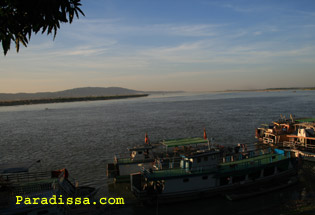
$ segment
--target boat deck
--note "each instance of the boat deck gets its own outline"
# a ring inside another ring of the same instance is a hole
[[[264,155],[263,155],[256,157],[249,158],[237,161],[225,163],[220,164],[220,172],[228,172],[238,170],[242,170],[254,167],[258,167],[264,165],[265,165],[276,162],[282,160],[287,159],[287,157],[285,155],[281,154],[266,154]]]
[[[143,172],[146,177],[153,179],[160,179],[168,177],[179,177],[187,175],[211,173],[213,172],[224,173],[244,170],[265,165],[279,161],[287,159],[287,157],[283,154],[266,154],[259,156],[245,159],[232,162],[228,162],[219,164],[218,167],[211,168],[206,166],[200,167],[193,169],[189,169],[177,168],[161,170],[151,171],[144,169]]]
[[[132,164],[143,163],[147,163],[152,162],[155,160],[152,158],[143,159],[139,159],[123,158],[119,158],[118,160],[117,158],[117,163],[120,164]]]
[[[187,146],[192,145],[205,144],[209,143],[207,142],[209,141],[202,138],[197,137],[193,138],[185,138],[179,139],[167,140],[163,140],[162,143],[164,146],[169,147],[174,147]]]

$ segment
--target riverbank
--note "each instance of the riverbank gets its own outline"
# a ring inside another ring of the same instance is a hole
[[[26,105],[37,104],[56,103],[74,102],[87,101],[92,101],[105,100],[122,99],[144,97],[148,96],[150,94],[135,94],[133,95],[125,95],[105,96],[97,96],[81,97],[57,98],[37,99],[22,100],[6,101],[0,101],[0,106],[7,106]]]
[[[259,89],[242,90],[233,90],[217,91],[218,92],[272,92],[276,91],[274,92],[283,91],[293,91],[295,92],[299,90],[303,91],[302,90],[306,91],[315,90],[315,88],[313,87],[300,88],[296,87],[298,88],[275,88]]]

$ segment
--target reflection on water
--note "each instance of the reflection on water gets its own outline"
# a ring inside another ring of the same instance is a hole
[[[293,114],[298,117],[315,116],[315,91],[298,91],[294,93],[289,91],[281,92],[253,92],[165,95],[134,99],[68,103],[58,104],[47,104],[12,107],[0,107],[0,162],[4,163],[20,161],[41,160],[41,168],[57,168],[66,167],[72,176],[78,179],[81,185],[90,185],[102,188],[99,195],[108,195],[107,180],[105,174],[105,161],[112,158],[114,154],[124,152],[127,147],[144,142],[144,135],[146,131],[152,141],[175,138],[198,136],[202,137],[204,126],[207,130],[208,137],[213,137],[216,143],[222,144],[255,143],[254,133],[256,127],[263,123],[278,119],[280,114],[286,115]],[[298,192],[286,191],[236,203],[218,199],[210,199],[169,206],[162,206],[158,207],[160,214],[175,212],[181,208],[184,214],[190,214],[207,210],[215,211],[215,214],[226,213],[245,214],[248,206],[256,205],[254,209],[265,211],[271,210],[269,214],[278,214],[280,209],[279,205],[287,200],[286,192],[293,195]],[[141,207],[133,206],[118,210],[126,210],[134,213],[145,210]],[[292,190],[298,190],[303,183]],[[122,191],[122,193],[127,193],[129,188]],[[156,214],[155,208],[149,211]],[[259,210],[254,214],[260,214]]]

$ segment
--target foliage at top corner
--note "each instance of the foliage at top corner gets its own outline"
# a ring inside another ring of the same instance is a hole
[[[79,18],[79,14],[84,15],[83,11],[80,8],[81,5],[80,0],[0,0],[0,41],[2,45],[5,56],[10,48],[11,41],[15,43],[17,52],[19,51],[20,43],[26,47],[31,37],[31,34],[40,32],[43,33],[47,32],[47,35],[53,34],[55,38],[61,22],[68,23],[72,23],[74,17]]]

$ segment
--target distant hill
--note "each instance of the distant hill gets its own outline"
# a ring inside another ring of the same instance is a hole
[[[117,87],[110,87],[106,88],[100,87],[85,87],[83,88],[76,88],[62,91],[54,92],[50,92],[28,93],[18,93],[14,94],[8,93],[0,93],[0,101],[11,101],[37,99],[48,99],[63,98],[86,97],[95,97],[106,96],[129,95],[142,94],[146,92]]]

